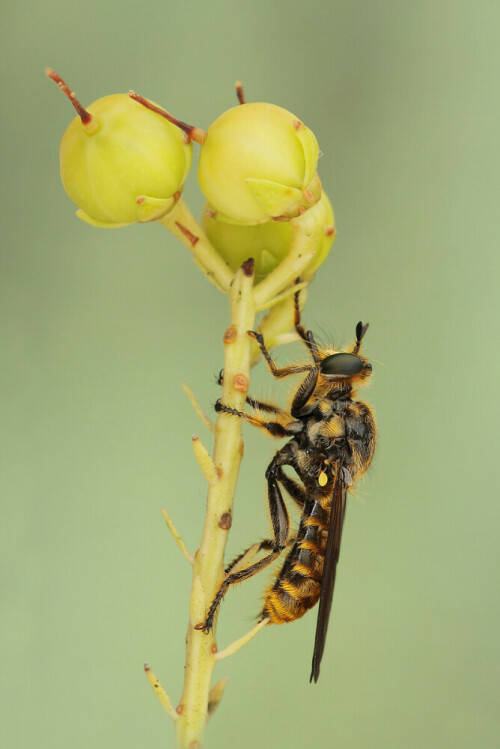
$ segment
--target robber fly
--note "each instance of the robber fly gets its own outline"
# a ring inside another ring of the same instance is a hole
[[[238,556],[226,570],[226,575],[207,613],[205,621],[195,628],[209,632],[219,605],[229,586],[249,578],[272,563],[287,547],[291,547],[277,576],[266,592],[260,619],[269,618],[270,623],[280,624],[298,619],[319,601],[318,615],[310,681],[317,682],[324,648],[333,593],[346,505],[346,493],[364,474],[372,461],[376,438],[376,428],[372,410],[366,403],[354,400],[356,388],[370,377],[372,366],[359,352],[368,324],[357,323],[355,343],[345,351],[319,345],[311,332],[301,327],[298,294],[295,298],[295,329],[310,353],[312,362],[278,368],[268,351],[262,335],[254,331],[247,333],[256,340],[273,376],[279,378],[300,373],[306,373],[293,398],[289,411],[247,397],[254,413],[249,414],[227,406],[219,400],[216,404],[217,411],[236,416],[262,429],[275,438],[291,438],[276,454],[266,470],[273,538],[254,545]],[[280,488],[284,489],[302,511],[297,534],[290,538],[289,518]],[[262,550],[269,552],[257,562],[244,566],[249,557]],[[282,470],[285,465],[293,468],[300,481],[291,478]]]

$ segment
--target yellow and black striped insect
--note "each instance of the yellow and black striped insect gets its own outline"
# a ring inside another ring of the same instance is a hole
[[[307,373],[293,397],[289,411],[248,397],[247,402],[254,410],[253,414],[237,411],[218,400],[215,410],[241,418],[262,429],[275,438],[291,438],[276,453],[266,471],[273,537],[250,547],[232,562],[203,622],[195,628],[210,631],[219,604],[230,586],[251,577],[274,561],[287,546],[291,547],[277,576],[266,592],[261,618],[279,624],[297,619],[319,601],[319,607],[310,680],[316,682],[319,675],[330,613],[346,505],[346,492],[364,475],[372,460],[377,436],[373,412],[368,405],[355,399],[356,388],[370,377],[372,366],[359,350],[369,324],[357,323],[355,343],[345,351],[318,345],[311,331],[305,331],[300,322],[299,301],[295,297],[295,329],[311,355],[313,361],[279,368],[267,350],[262,335],[253,331],[249,333],[257,342],[273,376],[279,378],[300,373]],[[282,487],[302,511],[297,533],[290,538],[288,513],[282,495]],[[242,567],[257,550],[270,552],[259,561]],[[293,468],[300,481],[291,478],[283,471],[284,465]]]

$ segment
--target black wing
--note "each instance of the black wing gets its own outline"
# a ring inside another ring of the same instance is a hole
[[[320,670],[320,665],[324,649],[332,601],[338,560],[340,551],[341,537],[346,505],[346,490],[343,477],[342,466],[337,462],[333,491],[331,511],[330,515],[320,595],[318,616],[316,630],[310,682],[317,682]]]

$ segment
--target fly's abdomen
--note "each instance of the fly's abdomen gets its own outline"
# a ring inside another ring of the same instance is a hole
[[[327,517],[325,522],[316,515],[303,518],[296,542],[289,553],[277,578],[266,592],[264,606],[262,612],[262,617],[269,617],[272,623],[277,624],[293,621],[301,617],[316,604],[320,596],[326,540]]]

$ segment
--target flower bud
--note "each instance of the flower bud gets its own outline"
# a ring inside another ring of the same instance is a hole
[[[209,127],[200,153],[198,179],[202,191],[209,202],[219,214],[219,220],[227,219],[247,223],[257,223],[280,217],[293,218],[317,201],[321,194],[321,184],[316,173],[318,157],[318,145],[314,134],[290,112],[276,105],[265,103],[250,103],[240,105],[225,112]]]
[[[85,110],[61,79],[52,71],[47,71],[74,103],[80,116],[75,118],[64,133],[60,147],[60,169],[63,186],[71,200],[79,207],[77,215],[88,223],[103,227],[115,227],[159,218],[169,211],[178,199],[191,165],[192,149],[190,141],[177,127],[124,94],[111,95],[97,100]]]
[[[219,218],[219,214],[215,212],[210,204],[206,204],[202,216],[202,226],[213,246],[234,272],[249,256],[255,260],[254,277],[256,284],[277,267],[289,251],[293,232],[293,223],[286,221],[268,221],[254,225],[228,222]],[[314,256],[302,275],[305,280],[311,280],[313,274],[327,257],[335,237],[333,210],[327,195],[323,192],[318,205],[323,207],[320,217],[324,230]]]

